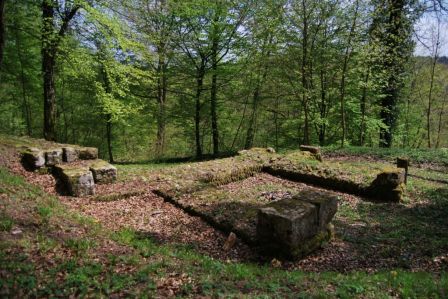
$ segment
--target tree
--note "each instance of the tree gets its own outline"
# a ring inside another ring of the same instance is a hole
[[[380,146],[385,147],[391,147],[395,127],[398,113],[397,108],[406,73],[406,65],[412,53],[414,46],[412,39],[412,32],[416,11],[416,3],[412,0],[374,0],[374,12],[371,29],[372,40],[380,50],[376,60],[374,69],[380,74],[382,83],[381,92],[382,95],[380,116],[385,126],[380,129]]]
[[[43,134],[45,139],[52,141],[56,140],[56,102],[55,79],[55,71],[57,56],[59,52],[59,47],[61,40],[66,34],[72,19],[80,8],[79,4],[66,1],[62,3],[58,1],[48,0],[42,0],[42,62],[43,84],[44,106],[44,129]],[[59,27],[56,23],[56,12],[61,12],[61,18]]]

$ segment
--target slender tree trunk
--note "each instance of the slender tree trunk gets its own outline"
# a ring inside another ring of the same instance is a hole
[[[327,111],[327,105],[326,86],[325,81],[326,81],[325,77],[324,70],[321,70],[320,73],[321,96],[321,102],[319,106],[319,110],[320,114],[321,122],[319,125],[319,142],[320,146],[324,146],[325,144],[326,130],[326,124],[324,120],[325,120]]]
[[[54,9],[50,1],[43,0],[42,3],[43,20],[42,35],[42,64],[44,96],[44,139],[55,142],[56,138],[55,126],[56,116],[55,79],[55,57],[56,51],[54,42]]]
[[[212,135],[213,143],[213,155],[216,156],[219,154],[219,132],[218,128],[217,109],[217,78],[218,60],[217,62],[218,56],[218,40],[215,35],[213,39],[212,50],[212,71],[211,94],[210,100],[211,114]]]
[[[2,65],[3,57],[5,42],[6,37],[5,36],[5,16],[4,9],[6,0],[0,0],[0,70],[2,69]]]
[[[110,163],[114,163],[113,153],[112,142],[112,137],[113,139],[112,132],[112,126],[111,115],[107,114],[109,115],[106,115],[106,125],[107,143],[108,147],[109,161]]]
[[[447,101],[446,99],[448,98],[448,93],[445,93],[445,99],[440,110],[439,117],[438,126],[437,139],[436,144],[436,148],[439,148],[440,143],[440,139],[443,123],[443,117],[444,113],[445,105]]]
[[[255,138],[255,130],[257,122],[258,109],[258,105],[260,100],[260,87],[258,83],[257,86],[254,92],[252,102],[252,113],[249,120],[249,124],[248,129],[246,134],[246,138],[245,149],[249,149],[253,147],[253,143]]]
[[[31,125],[31,115],[26,88],[26,78],[24,70],[23,61],[22,51],[20,42],[20,38],[18,33],[17,26],[15,30],[16,45],[16,49],[20,66],[20,78],[22,93],[23,107],[23,111],[26,124],[27,132],[27,136],[31,136],[32,132]]]
[[[165,128],[166,116],[165,116],[167,92],[167,80],[168,80],[166,72],[167,67],[166,62],[165,53],[165,49],[162,45],[159,49],[159,58],[157,70],[158,74],[157,89],[157,100],[158,104],[157,121],[157,129],[156,152],[156,157],[159,157],[163,155],[165,144]]]
[[[302,87],[303,91],[302,96],[302,104],[304,108],[305,119],[304,126],[304,133],[303,144],[310,144],[309,130],[308,103],[310,96],[308,72],[307,68],[308,60],[308,19],[306,5],[306,0],[302,0],[303,18],[303,28],[302,51],[302,61],[301,65],[302,79]]]
[[[367,86],[369,79],[369,75],[370,71],[368,70],[367,70],[364,81],[364,83],[361,100],[360,102],[361,120],[360,130],[359,141],[359,145],[364,147],[365,141],[366,119],[366,114],[367,94]]]
[[[355,4],[355,10],[353,19],[348,38],[347,45],[345,52],[343,65],[342,72],[340,87],[341,123],[342,130],[341,143],[341,147],[344,147],[347,133],[346,117],[345,104],[345,95],[346,75],[349,61],[351,53],[351,42],[355,29],[357,19],[359,3],[359,0],[357,0]]]
[[[256,74],[256,84],[254,92],[252,98],[252,112],[249,121],[248,127],[246,132],[245,149],[249,149],[253,147],[254,139],[255,139],[257,122],[258,110],[259,103],[261,99],[261,88],[264,83],[267,76],[268,68],[268,63],[263,62],[260,66],[261,78],[259,73]],[[261,56],[265,61],[269,59],[271,54],[270,46],[273,40],[273,36],[271,34],[263,43],[263,50]],[[267,50],[265,49],[267,45]]]
[[[438,37],[437,39],[437,43],[436,48],[431,67],[430,87],[429,89],[428,100],[428,104],[426,116],[427,136],[427,144],[428,148],[431,148],[431,122],[432,102],[432,98],[434,82],[435,70],[438,58],[437,52],[438,46]]]
[[[202,60],[200,66],[197,70],[196,81],[196,85],[195,108],[195,131],[196,153],[196,158],[200,159],[203,155],[201,141],[200,127],[201,119],[200,113],[201,107],[201,100],[200,102],[201,95],[203,88],[203,81],[205,74],[205,62],[206,61]]]

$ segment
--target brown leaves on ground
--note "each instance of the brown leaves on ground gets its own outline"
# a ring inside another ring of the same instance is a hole
[[[146,182],[140,179],[124,182],[119,182],[109,185],[97,185],[97,194],[124,193],[138,190],[143,194],[107,202],[98,202],[92,197],[78,198],[59,196],[60,200],[71,209],[94,218],[104,226],[115,231],[124,228],[131,228],[163,244],[188,244],[200,252],[221,260],[252,261],[259,259],[257,252],[239,240],[228,250],[223,247],[227,239],[226,235],[210,226],[201,219],[190,215],[155,195],[151,190],[157,187],[158,181]],[[354,221],[337,215],[335,219],[337,238],[318,251],[300,261],[275,263],[271,266],[310,271],[331,271],[346,272],[356,270],[375,271],[386,268],[401,266],[395,257],[384,256],[384,251],[401,251],[392,244],[378,242],[372,247],[347,241],[347,236],[353,239],[367,233],[362,221]],[[218,187],[223,191],[236,195],[240,190],[263,184],[279,184],[283,186],[280,190],[259,193],[259,200],[269,201],[282,196],[288,196],[291,189],[295,191],[311,187],[307,185],[287,181],[265,174],[261,174],[244,180]],[[19,162],[19,155],[13,150],[5,148],[6,155],[0,155],[0,165],[8,167],[11,171],[24,177],[28,182],[40,186],[45,192],[56,195],[55,180],[51,175],[42,175],[26,171]],[[173,296],[179,293],[183,285],[191,283],[188,277],[177,273],[173,273],[157,282],[157,289],[166,296]],[[447,256],[442,254],[437,256],[433,262],[420,256],[413,256],[412,270],[420,270],[436,271],[446,266]],[[341,197],[340,203],[354,210],[358,208],[361,199],[355,196],[339,193]],[[118,252],[124,249],[115,244],[108,244],[106,240],[101,240],[97,248],[99,260],[111,247]],[[48,263],[54,257],[50,255],[46,259]],[[375,229],[375,223],[368,228]]]

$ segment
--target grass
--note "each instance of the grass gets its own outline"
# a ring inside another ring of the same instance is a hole
[[[69,296],[110,296],[114,294],[143,297],[163,294],[164,290],[171,286],[160,284],[168,277],[181,281],[181,287],[174,290],[179,297],[194,297],[199,295],[228,297],[239,296],[262,298],[280,297],[291,298],[327,297],[350,298],[356,297],[369,298],[378,298],[395,296],[417,298],[444,298],[448,291],[448,277],[446,273],[436,274],[393,269],[372,274],[356,271],[345,274],[330,272],[315,273],[277,269],[268,265],[247,263],[225,263],[200,254],[191,249],[168,245],[159,245],[147,237],[143,237],[128,228],[115,233],[106,231],[93,221],[68,211],[52,197],[45,194],[35,187],[28,184],[21,178],[10,174],[4,168],[0,168],[0,185],[8,197],[2,213],[2,230],[0,244],[0,282],[1,296],[38,297]],[[29,212],[31,216],[48,218],[48,224],[28,227],[22,218],[15,216],[13,209],[18,207],[22,210]],[[126,253],[99,256],[95,253],[102,250],[104,238],[127,248]],[[73,227],[89,233],[78,238],[69,237],[64,240],[53,236],[61,227]],[[13,238],[8,233],[12,226],[20,226],[24,232],[19,238]],[[360,216],[368,213],[369,207],[359,208]],[[132,270],[122,271],[127,267]]]
[[[434,163],[448,166],[448,149],[446,148],[437,149],[417,148],[390,148],[368,147],[362,147],[350,146],[342,148],[335,146],[330,146],[322,148],[324,154],[333,153],[347,155],[367,155],[388,160],[394,160],[398,157],[406,157],[410,158],[411,162],[422,163]]]
[[[0,166],[0,297],[109,297],[116,295],[123,297],[165,297],[173,292],[177,296],[194,298],[198,296],[252,298],[446,298],[448,294],[448,274],[445,267],[441,272],[407,270],[406,265],[409,261],[405,259],[400,263],[400,258],[425,256],[431,259],[447,253],[448,235],[448,186],[442,183],[413,177],[409,179],[405,204],[400,205],[376,204],[361,201],[354,205],[344,201],[340,206],[335,223],[341,230],[339,237],[352,242],[365,258],[375,252],[386,260],[397,257],[392,264],[373,273],[357,270],[342,273],[329,271],[307,272],[273,267],[268,263],[230,262],[213,259],[186,246],[161,244],[131,229],[123,229],[117,232],[109,231],[92,219],[69,210],[55,197],[28,183],[21,177],[12,174],[6,169]],[[157,176],[168,178],[173,169],[166,169],[165,165],[118,165],[119,171],[125,180],[142,176],[148,179]],[[268,186],[238,189],[237,196],[250,197],[261,192],[278,190],[281,186],[273,184]],[[422,177],[443,179],[446,177],[428,169],[422,169],[414,172]],[[213,188],[217,199],[228,196],[224,186]],[[182,164],[183,169],[187,174],[193,164]],[[17,235],[11,233],[16,227],[23,231]],[[366,226],[355,226],[361,219]],[[204,191],[204,197],[211,195]]]

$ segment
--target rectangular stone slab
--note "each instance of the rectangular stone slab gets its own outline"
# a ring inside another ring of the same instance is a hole
[[[68,163],[73,162],[77,160],[78,160],[78,152],[75,148],[71,147],[64,147],[63,150],[63,161]]]
[[[116,180],[117,176],[117,168],[103,160],[98,160],[96,161],[90,165],[90,171],[92,172],[95,183],[101,184],[105,184],[112,183]]]
[[[277,255],[294,259],[300,258],[308,254],[322,246],[331,236],[329,229],[331,221],[337,209],[337,199],[332,193],[311,191],[307,191],[293,197],[294,198],[280,200],[269,204],[259,210],[257,222],[257,235],[258,241],[262,249],[269,254]]]
[[[84,160],[97,159],[98,157],[98,149],[93,147],[81,147],[77,149],[79,159]]]
[[[60,165],[56,165],[54,168],[54,174],[61,182],[65,188],[71,196],[79,197],[91,195],[95,195],[95,186],[93,176],[91,172],[88,167]]]

